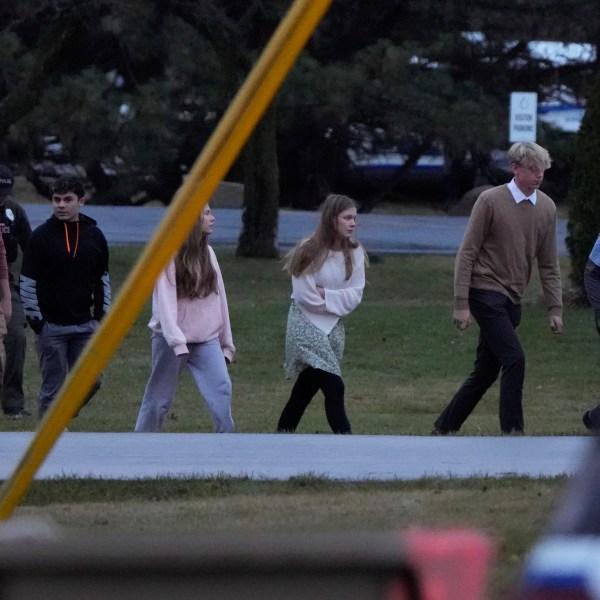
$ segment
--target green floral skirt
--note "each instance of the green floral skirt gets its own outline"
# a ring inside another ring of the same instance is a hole
[[[308,366],[341,376],[340,364],[342,359],[345,341],[345,329],[340,319],[328,335],[310,322],[299,309],[296,304],[292,302],[288,316],[286,335],[285,361],[284,365],[286,376],[293,379]]]

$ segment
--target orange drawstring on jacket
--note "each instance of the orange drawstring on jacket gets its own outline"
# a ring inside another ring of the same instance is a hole
[[[66,243],[67,250],[70,255],[71,252],[71,247],[69,239],[68,228],[67,223],[64,224]],[[72,256],[75,257],[77,252],[79,239],[79,222],[76,222],[76,237],[74,251]]]

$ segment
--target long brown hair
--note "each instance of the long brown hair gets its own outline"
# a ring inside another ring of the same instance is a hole
[[[217,290],[217,276],[210,259],[208,244],[208,235],[202,231],[203,216],[195,224],[174,259],[177,294],[178,298],[187,297],[192,298],[197,297],[204,298]]]
[[[317,271],[323,264],[330,250],[340,250],[344,253],[345,269],[345,279],[347,280],[351,277],[353,269],[352,250],[360,246],[357,241],[350,239],[340,239],[336,229],[336,222],[338,215],[346,210],[357,207],[356,202],[349,197],[344,195],[333,194],[328,196],[322,205],[319,224],[313,234],[296,245],[284,258],[284,270],[296,277],[306,272],[311,273]]]

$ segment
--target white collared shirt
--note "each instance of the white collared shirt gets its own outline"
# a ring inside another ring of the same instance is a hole
[[[516,203],[518,204],[524,200],[530,200],[533,205],[535,205],[537,201],[537,190],[534,189],[533,193],[529,196],[526,196],[518,187],[513,177],[513,179],[508,183],[508,187]]]

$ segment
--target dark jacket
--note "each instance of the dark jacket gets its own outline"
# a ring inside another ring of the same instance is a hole
[[[600,235],[599,235],[590,253],[584,272],[584,285],[588,301],[594,310],[596,327],[600,335]]]
[[[93,219],[80,213],[78,222],[65,223],[53,216],[35,229],[23,256],[20,283],[21,298],[28,323],[36,333],[40,332],[45,321],[61,325],[74,325],[101,319],[110,306],[111,292],[108,270],[108,246],[105,238]]]
[[[7,261],[9,264],[14,263],[17,259],[19,246],[24,253],[32,233],[31,227],[25,210],[15,201],[9,198],[5,198],[3,206],[0,206],[0,232],[2,235],[7,255]]]

